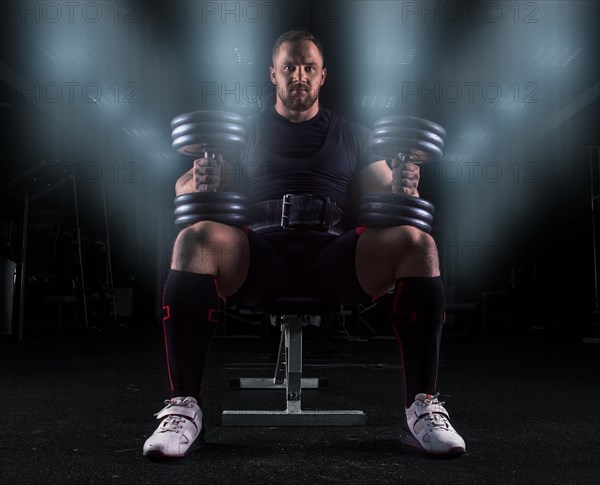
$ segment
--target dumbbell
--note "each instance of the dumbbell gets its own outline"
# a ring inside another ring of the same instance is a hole
[[[443,157],[444,142],[446,135],[445,129],[438,124],[421,118],[406,116],[392,116],[378,119],[374,124],[372,143],[372,150],[378,155],[387,160],[392,160],[396,159],[401,162],[426,163],[439,161]],[[431,232],[434,208],[433,204],[423,199],[399,192],[393,186],[393,192],[377,193],[369,193],[362,197],[359,209],[359,223],[364,226],[385,227],[407,225],[418,228],[427,233]]]
[[[176,116],[171,122],[173,146],[180,154],[187,155],[197,158],[216,158],[220,155],[224,158],[234,155],[246,145],[245,134],[245,121],[243,117],[234,113],[221,111],[196,111]],[[249,224],[248,211],[248,201],[245,195],[234,192],[225,192],[207,191],[183,194],[176,197],[174,201],[175,207],[175,226],[180,230],[199,221],[208,220],[240,227]]]

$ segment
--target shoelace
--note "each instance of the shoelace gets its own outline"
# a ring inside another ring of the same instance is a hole
[[[185,418],[175,415],[170,415],[165,418],[162,423],[160,433],[167,432],[173,432],[179,433],[179,429],[183,428],[183,424]]]
[[[178,406],[182,406],[189,407],[189,406],[192,401],[191,401],[187,398],[182,401],[175,401],[168,399],[164,401],[164,404],[168,406],[166,407],[171,407],[176,405]]]
[[[424,421],[427,428],[432,429],[449,429],[449,423],[446,417],[438,413],[430,412],[418,418]]]
[[[426,399],[424,402],[427,404],[438,404],[443,406],[445,403],[438,400],[439,392],[434,395],[433,395],[431,399]]]
[[[434,411],[430,411],[419,418],[419,421],[423,420],[426,426],[430,429],[434,429],[438,428],[439,429],[450,429],[450,424],[446,417],[442,414]],[[431,405],[430,404],[443,406],[445,403],[438,400],[439,393],[436,393],[431,399],[427,399],[423,402],[427,405]]]

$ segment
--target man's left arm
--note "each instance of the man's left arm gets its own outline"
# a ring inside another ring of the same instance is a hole
[[[418,188],[419,178],[419,169],[418,165],[408,162],[401,163],[395,160],[392,162],[393,172],[389,167],[385,160],[381,160],[368,165],[359,172],[359,183],[361,192],[364,194],[372,192],[390,192],[405,193],[419,198]]]

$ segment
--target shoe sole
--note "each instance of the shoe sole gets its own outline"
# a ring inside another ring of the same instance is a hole
[[[198,450],[202,448],[205,444],[205,430],[204,425],[201,430],[200,434],[196,440],[192,444],[184,454],[180,455],[169,455],[165,454],[158,450],[151,450],[143,454],[150,460],[157,462],[164,461],[175,460],[183,458],[187,456],[193,452]]]
[[[459,446],[452,448],[446,452],[440,453],[432,452],[424,448],[414,436],[409,431],[402,429],[400,437],[400,441],[404,444],[427,454],[427,455],[439,457],[443,458],[446,457],[454,457],[459,456],[466,453],[465,449]]]

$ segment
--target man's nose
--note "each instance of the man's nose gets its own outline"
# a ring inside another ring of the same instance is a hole
[[[306,81],[307,77],[305,72],[300,68],[294,70],[293,82],[300,83],[306,84]]]

